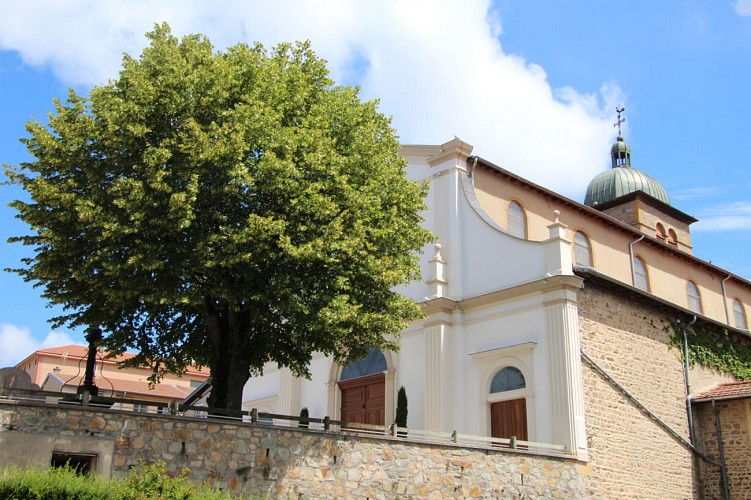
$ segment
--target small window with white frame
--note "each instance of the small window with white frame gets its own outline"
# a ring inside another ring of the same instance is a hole
[[[743,303],[738,299],[733,300],[733,309],[735,322],[735,326],[740,329],[748,330],[748,325],[744,307]]]
[[[633,262],[634,266],[634,286],[639,289],[649,292],[650,290],[649,284],[649,280],[645,261],[636,255]]]
[[[513,236],[520,238],[527,238],[526,217],[524,210],[520,204],[512,200],[508,205],[508,232]]]
[[[574,250],[575,264],[581,266],[592,267],[592,250],[591,243],[587,235],[581,231],[576,231],[574,238]]]
[[[698,287],[692,280],[687,280],[687,294],[688,306],[690,310],[696,313],[701,314],[703,313],[701,298]]]

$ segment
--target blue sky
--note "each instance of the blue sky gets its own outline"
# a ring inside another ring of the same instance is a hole
[[[82,93],[116,76],[123,52],[138,55],[154,22],[168,21],[176,34],[205,33],[218,49],[240,42],[262,41],[266,45],[309,38],[339,83],[361,85],[363,98],[381,98],[380,110],[392,116],[403,143],[438,144],[457,136],[473,145],[477,154],[516,173],[582,202],[588,180],[609,166],[609,148],[615,138],[615,105],[626,106],[624,136],[632,147],[633,166],[662,181],[677,208],[700,219],[692,228],[694,254],[745,278],[751,278],[751,170],[747,165],[751,144],[751,0],[676,0],[669,2],[639,0],[619,4],[597,0],[562,2],[551,0],[484,0],[288,1],[111,0],[28,0],[4,5],[0,28],[0,163],[15,165],[30,159],[18,139],[25,136],[24,123],[32,118],[44,120],[54,97],[64,98],[69,86]],[[14,274],[0,272],[0,367],[14,364],[39,347],[83,341],[82,333],[63,329],[53,333],[46,321],[60,310],[46,308],[39,291]],[[0,186],[0,268],[15,267],[29,251],[20,245],[5,243],[8,237],[28,232],[6,203],[25,195],[15,186]]]

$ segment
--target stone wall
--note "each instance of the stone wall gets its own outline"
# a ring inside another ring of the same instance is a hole
[[[749,498],[751,494],[751,468],[749,464],[751,455],[751,400],[740,400],[718,401],[717,407],[720,418],[722,437],[731,498]],[[699,447],[704,450],[708,456],[719,462],[720,457],[717,437],[715,417],[711,402],[703,402],[694,405],[694,414],[695,430]],[[723,492],[720,467],[709,464],[701,464],[701,476],[706,498],[722,498]]]
[[[691,498],[696,491],[692,453],[627,398],[599,373],[583,362],[585,411],[591,474],[584,476],[587,493],[596,498]],[[630,293],[612,291],[592,280],[585,280],[585,287],[578,296],[582,350],[648,409],[687,440],[689,435],[685,405],[683,373],[679,350],[668,348],[670,334],[666,329],[668,316],[652,302]],[[627,298],[620,293],[629,293]]]
[[[141,459],[151,462],[162,459],[173,473],[187,466],[194,482],[208,481],[216,486],[240,493],[266,494],[271,497],[342,498],[581,498],[583,493],[581,474],[587,472],[587,467],[575,461],[522,452],[425,444],[394,438],[373,438],[293,428],[288,429],[242,423],[173,416],[124,413],[112,410],[90,410],[39,404],[0,402],[0,465],[21,462],[26,449],[44,449],[63,446],[71,442],[78,443],[75,451],[112,447],[111,470],[102,472],[122,477]],[[42,465],[50,464],[48,450],[45,458],[36,460]]]

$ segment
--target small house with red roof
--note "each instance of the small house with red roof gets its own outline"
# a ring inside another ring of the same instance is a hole
[[[152,373],[151,369],[139,367],[124,367],[123,362],[136,356],[130,352],[109,358],[107,351],[97,352],[97,357],[94,382],[102,396],[145,401],[162,402],[181,401],[209,377],[208,369],[189,368],[182,376],[170,373],[165,374],[159,384],[150,384],[148,378]],[[32,383],[47,391],[74,393],[83,382],[85,371],[88,348],[80,345],[68,345],[59,347],[40,349],[29,355],[16,366],[30,377]],[[135,405],[137,409],[147,407]]]

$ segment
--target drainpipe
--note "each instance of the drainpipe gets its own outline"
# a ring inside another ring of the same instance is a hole
[[[630,243],[629,246],[630,259],[632,279],[632,285],[636,286],[636,279],[634,261],[635,255],[634,257],[633,246],[645,238],[645,235],[642,235],[636,240]]]
[[[689,367],[689,357],[687,331],[697,320],[697,316],[693,314],[693,317],[689,324],[683,327],[684,353],[683,352],[684,362],[683,364],[684,374],[685,401],[689,428],[689,435],[691,443],[695,445],[695,431],[694,426],[690,392]]]
[[[716,404],[716,400],[712,398],[712,406],[714,412],[717,436],[722,480],[723,486],[724,499],[729,500],[730,498],[729,484],[727,474],[723,443],[720,416]]]
[[[726,281],[731,278],[731,277],[730,273],[728,276],[721,281],[722,293],[723,295],[724,305],[726,316],[726,321],[729,326],[730,326],[730,318],[728,306],[728,301],[725,284]]]

